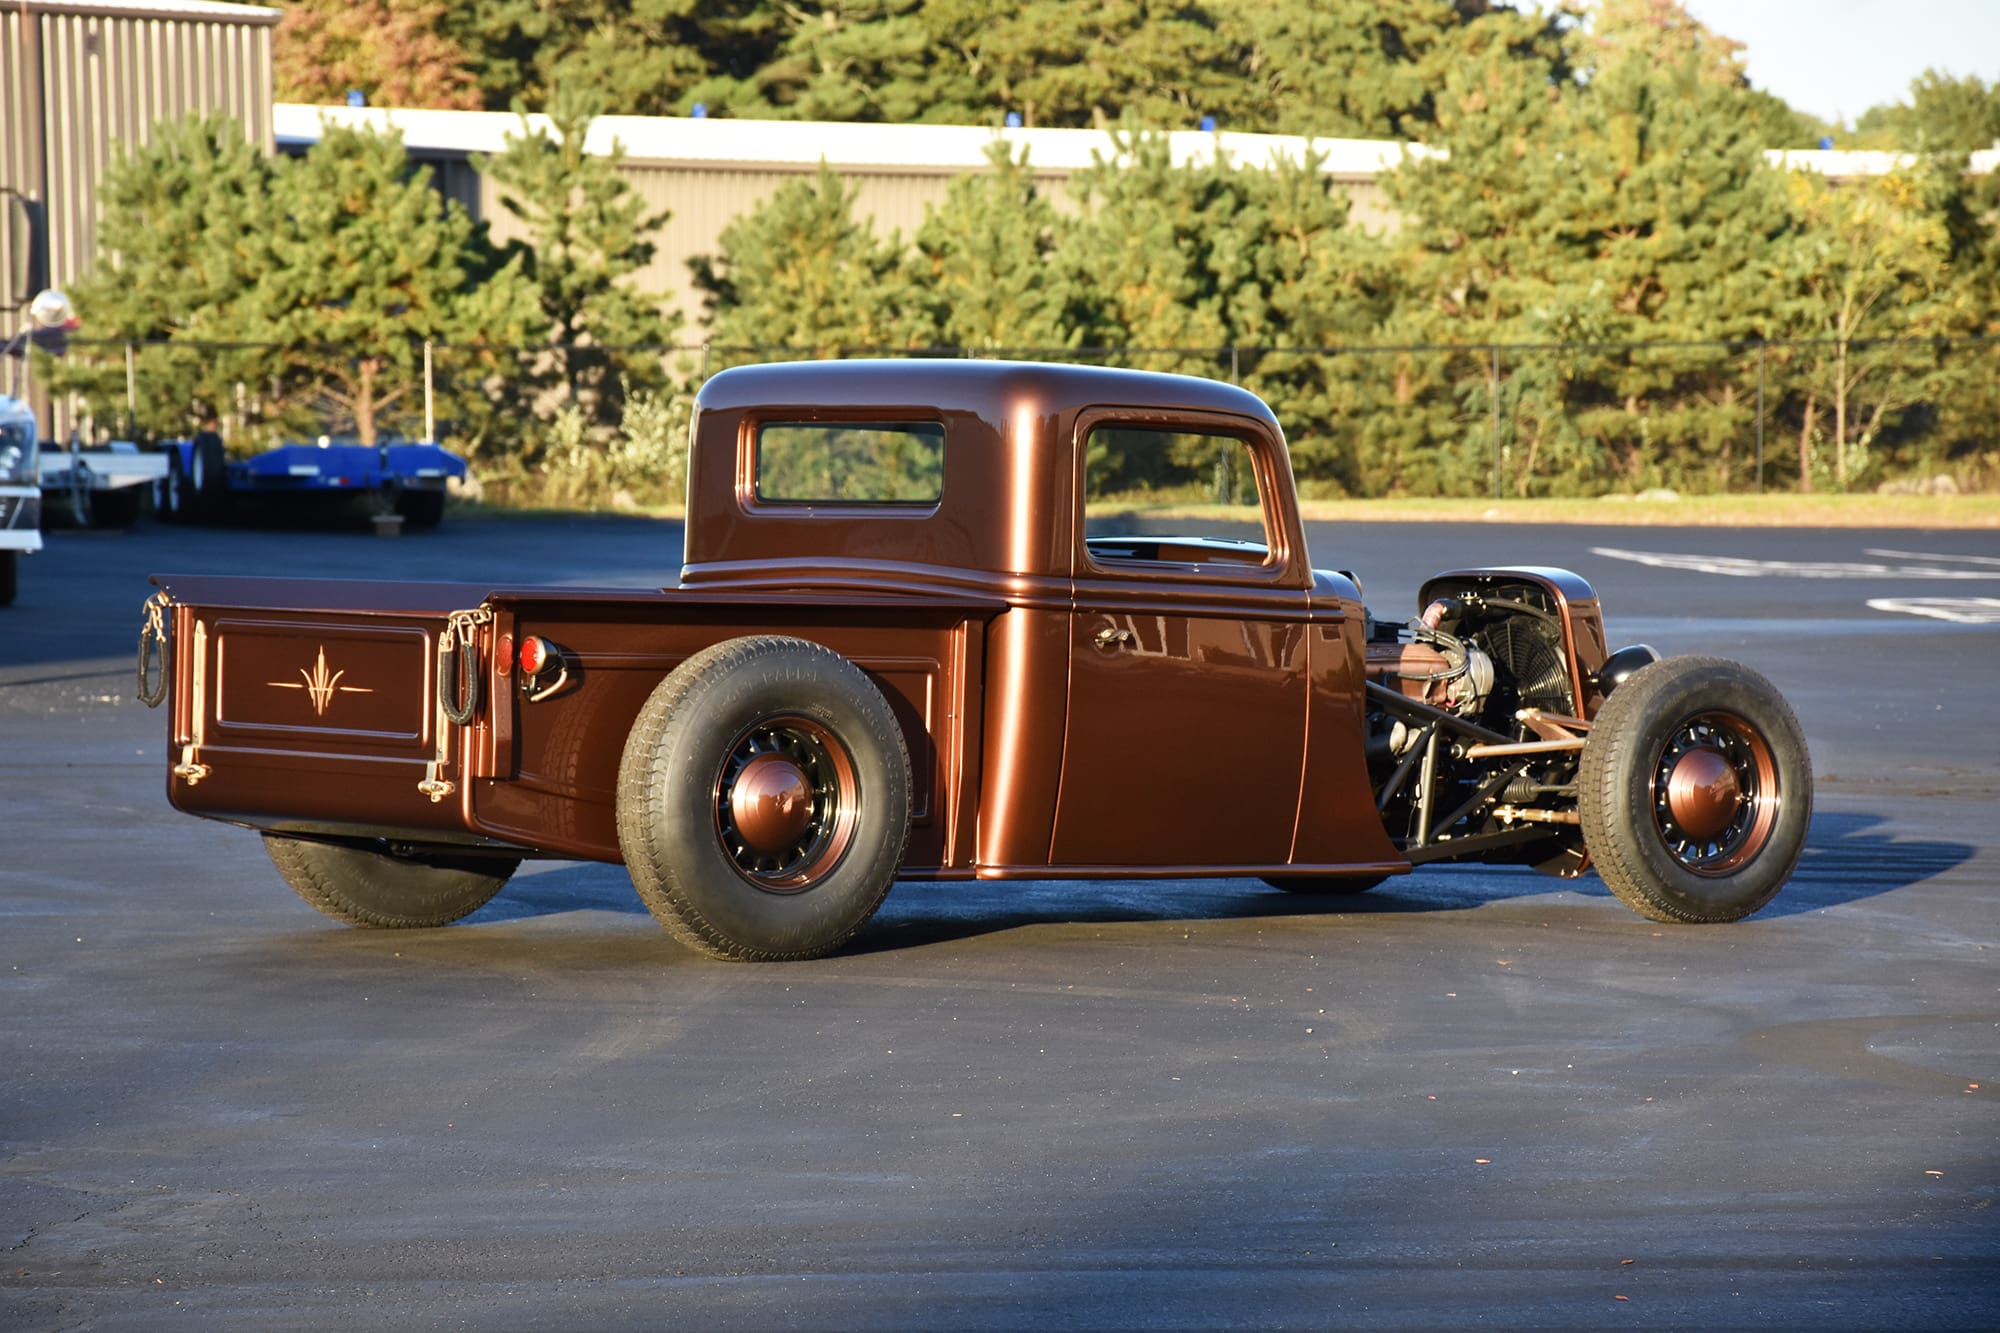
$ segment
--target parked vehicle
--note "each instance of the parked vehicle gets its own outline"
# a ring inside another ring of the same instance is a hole
[[[285,880],[319,911],[359,926],[439,926],[480,908],[527,856],[624,862],[643,901],[677,938],[718,958],[795,959],[830,952],[862,928],[895,880],[1251,876],[1301,894],[1346,895],[1435,861],[1524,862],[1566,876],[1593,863],[1626,904],[1657,921],[1734,921],[1769,902],[1797,863],[1812,804],[1807,748],[1791,709],[1761,675],[1723,660],[1607,648],[1597,597],[1577,574],[1546,568],[1463,569],[1430,579],[1409,622],[1372,618],[1352,575],[1310,565],[1280,425],[1253,394],[1209,380],[1081,367],[922,360],[733,368],[708,380],[696,403],[681,577],[659,592],[160,576],[141,664],[145,693],[171,700],[169,800],[183,811],[257,828]],[[1262,539],[1146,532],[1114,500],[1143,490],[1239,505]]]
[[[0,395],[0,606],[12,605],[18,594],[19,556],[37,552],[43,547],[40,533],[41,499],[38,424],[27,403],[12,396]]]
[[[364,497],[378,498],[414,528],[434,528],[444,516],[448,480],[466,476],[466,462],[435,443],[386,442],[372,447],[321,436],[316,444],[285,444],[243,460],[229,460],[219,434],[205,430],[186,440],[168,440],[162,447],[167,460],[159,497],[159,513],[172,522],[216,521],[247,501],[334,501]]]
[[[73,442],[67,448],[44,450],[39,461],[44,517],[60,519],[79,526],[130,527],[141,517],[148,491],[159,484],[166,474],[168,459],[162,452],[144,450],[131,441],[112,441],[88,449]]]

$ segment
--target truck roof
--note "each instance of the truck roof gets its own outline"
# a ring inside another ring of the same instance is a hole
[[[1270,408],[1254,394],[1225,382],[1193,376],[1094,366],[975,359],[910,357],[895,359],[825,360],[769,363],[725,369],[708,379],[696,402],[701,409],[737,410],[795,406],[972,411],[999,424],[1023,407],[1045,412],[1104,405],[1116,405],[1230,412],[1277,424]]]

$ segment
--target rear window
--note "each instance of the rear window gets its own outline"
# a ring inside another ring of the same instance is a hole
[[[937,423],[771,423],[760,426],[756,440],[755,495],[760,502],[780,504],[933,505],[942,497],[944,426]]]

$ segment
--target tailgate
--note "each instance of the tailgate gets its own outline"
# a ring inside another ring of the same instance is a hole
[[[464,828],[464,778],[483,769],[489,738],[483,721],[468,727],[451,726],[439,696],[440,646],[449,639],[457,659],[489,662],[490,623],[465,624],[480,595],[447,586],[347,589],[330,599],[326,585],[248,580],[203,580],[200,587],[169,584],[172,652],[170,800],[184,810],[290,831],[432,832]],[[329,599],[374,605],[324,605]]]

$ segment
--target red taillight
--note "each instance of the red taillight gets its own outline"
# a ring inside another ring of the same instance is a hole
[[[539,675],[551,658],[553,652],[547,642],[538,636],[523,636],[519,643],[518,661],[523,674],[530,677]]]

